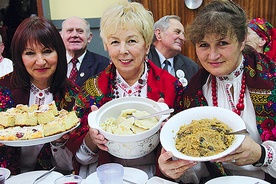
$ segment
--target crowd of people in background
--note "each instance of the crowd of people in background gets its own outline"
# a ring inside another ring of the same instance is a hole
[[[108,53],[109,58],[88,50],[88,45],[92,40],[93,35],[88,21],[81,17],[73,16],[63,20],[60,32],[49,19],[32,16],[21,21],[15,30],[10,46],[10,59],[3,57],[5,46],[0,35],[0,94],[7,95],[0,99],[1,106],[0,111],[4,111],[19,104],[29,105],[36,104],[41,105],[50,103],[54,100],[59,110],[75,111],[80,120],[80,125],[74,132],[63,135],[60,139],[44,144],[25,147],[12,147],[0,144],[0,165],[11,170],[13,175],[39,169],[48,170],[54,166],[62,173],[67,174],[74,172],[84,178],[96,171],[97,166],[111,162],[119,163],[124,166],[137,168],[146,172],[149,178],[156,175],[169,180],[181,183],[204,183],[218,176],[237,175],[256,177],[273,183],[276,179],[276,135],[275,131],[276,103],[275,93],[276,29],[263,18],[255,18],[248,21],[244,10],[232,1],[214,0],[200,10],[185,34],[184,27],[178,15],[167,15],[154,22],[153,14],[138,2],[129,2],[117,4],[107,9],[101,18],[100,25],[100,34],[104,48]],[[109,154],[105,145],[108,140],[95,129],[88,127],[88,114],[112,100],[126,96],[138,96],[165,103],[171,108],[175,108],[175,113],[198,106],[216,106],[234,111],[243,119],[250,134],[245,139],[239,148],[230,154],[212,162],[192,162],[188,160],[174,159],[172,153],[159,146],[152,152],[143,157],[135,159],[121,159]],[[200,66],[193,60],[180,53],[187,38],[194,44]]]

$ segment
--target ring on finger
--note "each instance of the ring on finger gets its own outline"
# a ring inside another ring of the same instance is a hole
[[[233,163],[235,163],[237,161],[234,159],[230,161]]]

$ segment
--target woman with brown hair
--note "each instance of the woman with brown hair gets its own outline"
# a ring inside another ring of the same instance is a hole
[[[4,77],[0,81],[0,92],[1,96],[0,101],[0,111],[5,111],[19,104],[30,106],[34,104],[41,105],[48,104],[54,101],[59,110],[64,109],[71,111],[75,101],[75,97],[79,89],[69,82],[66,75],[67,64],[65,47],[58,31],[51,21],[44,18],[32,17],[24,20],[18,27],[12,40],[11,47],[12,59],[14,63],[14,71]],[[57,165],[57,170],[63,170],[69,174],[73,169],[72,158],[74,151],[73,144],[67,144],[70,136],[68,133],[60,139],[54,142],[32,146],[20,147],[11,147],[3,145],[0,148],[0,161],[1,167],[8,167],[13,175],[23,172],[45,169],[47,170]],[[74,146],[79,147],[76,143]]]
[[[243,9],[232,1],[220,0],[216,0],[202,8],[197,16],[189,28],[189,37],[195,46],[198,58],[203,68],[192,78],[190,84],[184,94],[184,109],[199,106],[216,106],[225,108],[233,111],[239,115],[244,120],[247,130],[250,134],[245,139],[238,149],[226,156],[210,162],[203,162],[199,163],[186,160],[171,160],[172,154],[164,151],[159,158],[159,167],[165,176],[187,183],[190,182],[197,183],[204,182],[211,178],[226,175],[231,175],[250,176],[275,182],[276,172],[276,132],[275,119],[276,115],[275,66],[274,62],[264,54],[260,54],[251,47],[247,49],[245,44],[247,33],[247,24],[246,15]]]

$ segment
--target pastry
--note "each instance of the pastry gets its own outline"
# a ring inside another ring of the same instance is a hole
[[[55,117],[53,113],[53,111],[48,109],[49,110],[44,111],[40,111],[40,110],[33,112],[36,114],[37,118],[38,125],[39,124],[45,124],[49,122],[50,121],[54,121]]]
[[[15,126],[36,126],[37,124],[37,117],[35,113],[23,112],[21,113],[19,113],[14,116],[15,118]]]
[[[78,117],[77,117],[75,112],[73,111],[70,112],[65,115],[64,115],[60,118],[63,125],[66,131],[67,130],[68,130],[76,126],[79,121]]]
[[[26,105],[18,104],[15,108],[11,108],[4,112],[0,112],[0,140],[10,141],[15,140],[29,140],[33,139],[42,138],[46,136],[49,136],[63,132],[72,128],[76,126],[79,120],[74,111],[69,112],[63,109],[58,111],[54,101],[47,105],[37,106],[39,105],[33,105],[29,107]]]
[[[42,125],[36,125],[38,126],[34,126],[26,127],[27,131],[27,139],[31,139],[42,138],[44,137],[44,133]]]
[[[11,127],[15,126],[15,120],[14,116],[6,112],[0,112],[0,120],[1,118],[0,125],[2,125],[4,127]]]
[[[19,140],[26,140],[27,138],[26,129],[19,126],[15,126],[17,127],[11,127],[1,130],[0,131],[0,140],[10,141]]]
[[[64,127],[62,122],[58,119],[54,120],[56,121],[49,122],[45,124],[41,125],[43,126],[44,134],[44,136],[48,136],[63,132],[65,131],[65,127]]]

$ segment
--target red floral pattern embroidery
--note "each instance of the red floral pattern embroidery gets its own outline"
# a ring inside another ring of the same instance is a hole
[[[270,140],[274,140],[276,137],[276,129],[274,120],[270,118],[267,119],[266,118],[260,126],[260,129],[259,130],[261,134],[261,137],[263,141]]]

